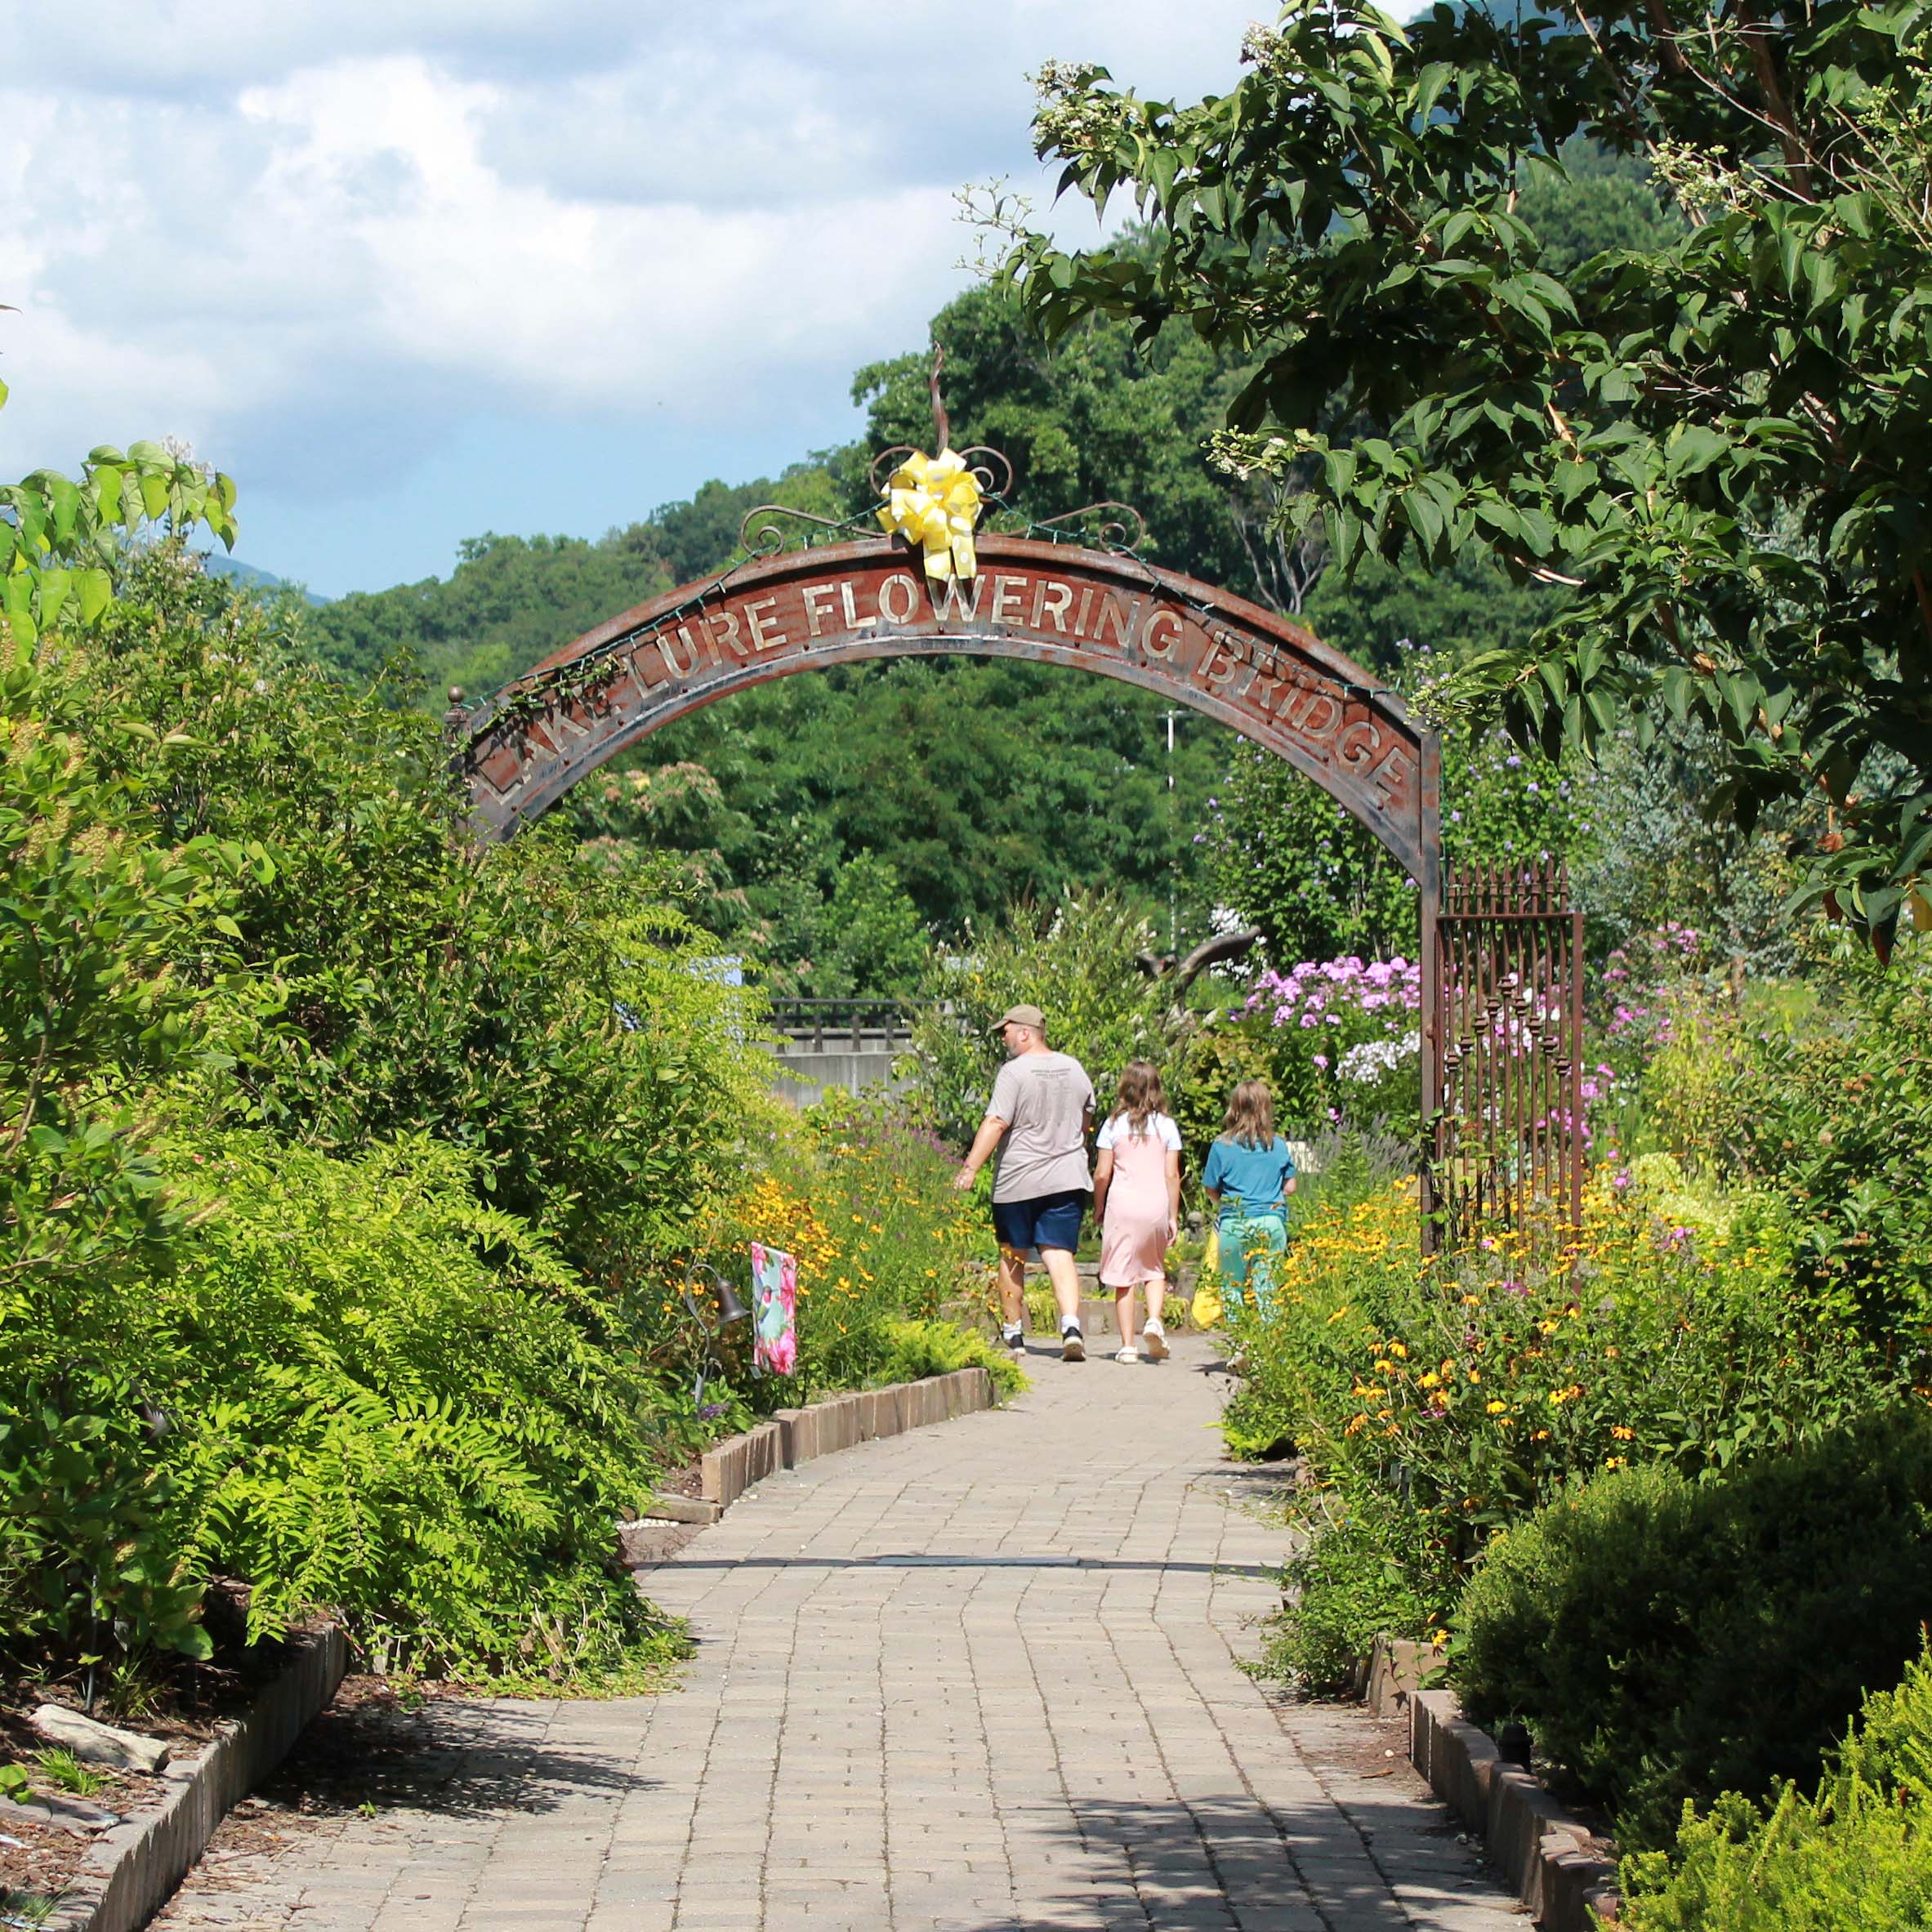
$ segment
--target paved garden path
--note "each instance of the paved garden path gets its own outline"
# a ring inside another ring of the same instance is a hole
[[[1157,1932],[1527,1932],[1528,1925],[1363,1713],[1293,1705],[1238,1671],[1274,1603],[1282,1535],[1248,1505],[1273,1477],[1222,1463],[1214,1422],[1226,1385],[1196,1341],[1160,1368],[1033,1357],[1033,1389],[1014,1406],[862,1447],[767,1481],[645,1582],[654,1598],[689,1617],[700,1647],[680,1691],[650,1700],[438,1706],[415,1776],[368,1818],[346,1809],[263,1854],[241,1849],[195,1875],[160,1922],[171,1932],[221,1926],[304,1932],[614,1932],[845,1927],[860,1932],[1007,1932],[1015,1928],[1134,1928]]]

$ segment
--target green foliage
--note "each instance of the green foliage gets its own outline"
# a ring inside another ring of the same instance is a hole
[[[70,1750],[51,1749],[37,1753],[36,1762],[40,1773],[49,1783],[77,1796],[86,1797],[102,1788],[107,1780],[81,1763]]]
[[[426,1132],[484,1154],[483,1182],[497,1205],[543,1225],[578,1263],[608,1271],[636,1252],[688,1239],[735,1178],[739,1118],[761,1092],[756,1059],[736,1043],[751,1015],[743,997],[705,966],[718,948],[665,895],[670,879],[646,857],[583,853],[549,827],[506,846],[468,850],[429,722],[346,691],[297,658],[253,602],[164,550],[141,560],[96,649],[72,671],[79,701],[114,699],[154,735],[130,738],[124,775],[142,787],[160,838],[217,838],[264,854],[234,912],[233,950],[279,1005],[274,1020],[225,1042],[234,1064],[206,1097],[214,1117],[351,1152],[378,1138]]]
[[[968,925],[996,917],[1015,895],[1046,900],[1104,879],[1122,888],[1167,925],[1171,890],[1183,934],[1204,932],[1211,904],[1195,844],[1231,735],[1190,713],[1179,721],[1170,765],[1160,701],[1123,683],[1055,667],[958,659],[908,660],[792,676],[736,696],[668,726],[573,796],[565,810],[579,831],[676,851],[707,883],[703,916],[735,946],[774,961],[784,989],[824,990],[814,977],[844,872],[868,854],[891,866],[921,924],[957,946]],[[698,771],[706,778],[680,784],[675,775]]]
[[[232,548],[235,493],[233,480],[188,462],[154,442],[140,441],[125,453],[107,445],[91,451],[78,482],[49,470],[38,471],[18,484],[0,486],[0,646],[11,642],[12,656],[28,654],[45,631],[85,631],[109,605],[113,594],[112,569],[124,539],[162,531],[180,538],[203,524]],[[0,383],[0,407],[8,393]]]
[[[1170,995],[1137,962],[1153,944],[1152,930],[1122,895],[1104,890],[1074,894],[1040,907],[1015,905],[997,930],[968,934],[964,955],[936,957],[921,988],[922,1005],[914,1020],[912,1054],[940,1133],[962,1146],[971,1140],[983,1116],[1005,1051],[989,1029],[1010,1006],[1037,1003],[1045,1014],[1049,1045],[1079,1060],[1095,1086],[1096,1111],[1104,1110],[1120,1070],[1133,1058],[1148,1058],[1161,1067],[1171,1097],[1185,1083],[1192,1029],[1185,1016],[1171,1014]]]
[[[1361,1662],[1380,1636],[1419,1637],[1428,1622],[1426,1607],[1386,1551],[1382,1538],[1350,1515],[1329,1518],[1317,1510],[1303,1513],[1298,1526],[1305,1540],[1283,1569],[1283,1581],[1291,1600],[1288,1608],[1270,1622],[1260,1671],[1315,1696],[1346,1694]]]
[[[1264,931],[1268,957],[1283,970],[1305,960],[1414,957],[1420,944],[1416,886],[1368,831],[1283,762],[1256,747],[1243,745],[1231,753],[1227,784],[1214,807],[1208,834],[1211,872],[1220,899]],[[1566,767],[1535,753],[1520,754],[1498,733],[1475,737],[1458,730],[1444,738],[1442,807],[1445,852],[1465,861],[1529,863],[1577,858],[1593,850],[1602,830],[1599,775],[1573,761]]]
[[[1895,1791],[1863,1793],[1855,1805],[1840,1807],[1803,1800],[1790,1786],[1766,1813],[1738,1793],[1722,1795],[1704,1815],[1688,1809],[1671,1850],[1635,1854],[1622,1862],[1624,1907],[1619,1922],[1638,1932],[1867,1932],[1867,1929],[1921,1927],[1932,1921],[1932,1857],[1924,1841],[1924,1780],[1915,1779]]]
[[[277,611],[203,575],[176,541],[149,546],[121,566],[127,593],[88,630],[51,632],[8,671],[0,817],[10,867],[0,934],[0,1111],[9,1211],[0,1304],[0,1604],[11,1644],[105,1659],[117,1683],[152,1646],[207,1654],[199,1600],[212,1572],[244,1581],[258,1635],[319,1609],[336,1611],[377,1663],[496,1675],[619,1672],[667,1640],[611,1559],[612,1521],[680,1443],[658,1428],[659,1374],[683,1370],[680,1338],[653,1318],[663,1253],[714,1221],[743,1165],[743,1132],[763,1092],[743,1001],[705,963],[714,950],[640,866],[600,864],[551,834],[489,854],[470,851],[427,725],[346,693],[293,655]]]
[[[1787,1779],[1810,1779],[1867,1687],[1894,1682],[1921,1646],[1923,1609],[1932,1591],[1932,1420],[1916,1408],[1874,1417],[1798,1447],[1759,1457],[1702,1484],[1664,1466],[1612,1472],[1579,1486],[1516,1527],[1489,1549],[1462,1602],[1452,1673],[1466,1707],[1479,1723],[1520,1717],[1546,1754],[1616,1809],[1620,1838],[1639,1847],[1667,1842],[1685,1800],[1709,1803],[1727,1790],[1760,1800]]]
[[[1920,1925],[1932,1919],[1932,1851],[1925,1839],[1925,1805],[1932,1797],[1932,1667],[1922,1652],[1897,1689],[1872,1692],[1810,1799],[1788,1785],[1765,1812],[1736,1792],[1721,1796],[1704,1816],[1688,1808],[1670,1849],[1635,1854],[1623,1862],[1624,1919],[1638,1932],[1863,1932],[1867,1927]]]
[[[1826,794],[1841,813],[1844,839],[1814,855],[1810,886],[1885,939],[1921,877],[1931,840],[1932,646],[1920,386],[1932,239],[1915,191],[1932,147],[1932,21],[1914,4],[1873,11],[1847,0],[1734,33],[1694,0],[1614,0],[1571,33],[1540,16],[1443,4],[1404,30],[1371,7],[1289,6],[1277,28],[1251,29],[1241,83],[1193,107],[1136,98],[1092,67],[1055,65],[1043,74],[1036,145],[1097,207],[1125,187],[1150,224],[1122,243],[1071,256],[1037,233],[1016,236],[1006,273],[1050,338],[1102,315],[1131,320],[1144,341],[1179,323],[1254,373],[1231,406],[1221,455],[1235,475],[1277,482],[1285,537],[1323,532],[1343,573],[1367,556],[1439,571],[1469,552],[1573,594],[1538,635],[1470,667],[1461,696],[1501,703],[1518,732],[1548,748],[1612,738],[1623,717],[1700,716],[1721,752],[1716,796],[1747,823],[1770,801]],[[1622,218],[1628,233],[1579,261],[1577,232],[1524,177],[1562,178],[1575,135],[1649,159],[1684,221]]]
[[[159,1416],[126,1376],[84,1362],[42,1383],[9,1371],[0,1381],[0,1590],[5,1592],[9,1634],[16,1641],[50,1640],[83,1653],[98,1653],[113,1632],[126,1644],[155,1646],[205,1659],[212,1648],[199,1618],[204,1577],[160,1520],[176,1488],[171,1472],[158,1463],[141,1406]],[[11,1339],[72,1351],[86,1327],[58,1329],[22,1322],[16,1310]]]
[[[1744,1170],[1770,1178],[1791,1203],[1802,1276],[1818,1291],[1843,1297],[1866,1334],[1885,1340],[1920,1381],[1932,1366],[1932,946],[1921,935],[1902,944],[1889,970],[1849,957],[1823,979],[1825,998],[1801,1025],[1738,1028],[1738,1051],[1720,1063],[1721,1099],[1712,1117],[1731,1126],[1733,1157]]]
[[[1352,573],[1325,572],[1307,599],[1301,617],[1323,640],[1365,666],[1391,678],[1417,668],[1420,659],[1444,672],[1495,649],[1521,649],[1561,606],[1563,593],[1549,587],[1513,582],[1501,567],[1472,551],[1456,556],[1442,570],[1427,574],[1364,556]]]
[[[276,1634],[312,1607],[332,1609],[384,1667],[440,1671],[555,1665],[560,1675],[612,1662],[650,1631],[650,1616],[614,1560],[612,1527],[620,1510],[643,1501],[654,1457],[649,1388],[601,1299],[520,1221],[477,1200],[472,1157],[426,1139],[400,1140],[347,1160],[240,1135],[184,1163],[221,1207],[144,1312],[143,1381],[178,1421],[171,1524],[199,1568],[219,1564],[250,1579],[249,1633]]]
[[[861,852],[842,867],[826,911],[825,930],[816,952],[811,990],[823,995],[904,995],[912,992],[926,969],[931,953],[929,939],[890,863],[872,854]]]
[[[1791,808],[1775,808],[1748,834],[1711,805],[1723,758],[1707,728],[1693,720],[1663,726],[1641,742],[1633,729],[1600,746],[1592,799],[1592,837],[1571,850],[1574,900],[1589,916],[1589,949],[1599,959],[1640,932],[1661,930],[1671,921],[1698,934],[1711,958],[1757,979],[1794,975],[1800,964],[1800,944],[1786,908],[1799,875],[1788,849],[1803,821]]]
[[[1008,1349],[995,1344],[984,1335],[949,1321],[910,1320],[888,1325],[888,1346],[873,1378],[884,1385],[979,1367],[988,1370],[996,1394],[1002,1399],[1023,1392],[1029,1383]]]
[[[1218,898],[1247,923],[1260,928],[1267,959],[1281,966],[1355,955],[1366,958],[1414,953],[1417,945],[1417,899],[1400,866],[1364,826],[1279,758],[1255,745],[1235,747],[1208,826],[1210,863]]]

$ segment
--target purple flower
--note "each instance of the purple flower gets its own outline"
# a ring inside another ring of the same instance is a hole
[[[1502,1291],[1517,1297],[1526,1297],[1529,1292],[1526,1284],[1520,1281],[1514,1279],[1506,1279],[1499,1284]]]
[[[1520,756],[1512,753],[1506,756],[1505,764],[1508,769],[1514,770],[1520,767],[1522,762]]]
[[[1312,1056],[1312,1064],[1318,1069],[1326,1070],[1330,1064],[1329,1057],[1326,1054],[1317,1053]]]
[[[707,1402],[699,1405],[698,1411],[698,1419],[707,1421],[714,1420],[725,1413],[728,1404],[718,1402]]]

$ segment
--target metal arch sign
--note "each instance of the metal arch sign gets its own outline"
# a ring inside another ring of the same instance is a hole
[[[687,587],[622,614],[559,651],[466,721],[463,760],[479,832],[500,839],[545,810],[605,761],[675,719],[756,683],[836,664],[899,657],[964,654],[1063,665],[1134,683],[1217,720],[1287,760],[1364,823],[1417,881],[1426,926],[1439,893],[1439,759],[1433,736],[1418,730],[1394,694],[1300,626],[1211,587],[1120,555],[991,535],[979,540],[978,574],[966,581],[926,578],[917,557],[896,544],[857,542],[755,560],[710,586]]]

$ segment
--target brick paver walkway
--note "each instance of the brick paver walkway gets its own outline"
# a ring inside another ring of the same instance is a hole
[[[829,1927],[926,1932],[1121,1927],[1159,1932],[1527,1932],[1528,1924],[1362,1712],[1294,1706],[1236,1670],[1278,1597],[1267,1571],[1283,1555],[1281,1533],[1243,1504],[1269,1477],[1222,1464],[1214,1423],[1223,1386],[1194,1342],[1161,1368],[1033,1358],[1033,1389],[1014,1407],[866,1446],[769,1481],[645,1582],[654,1598],[689,1617],[700,1644],[680,1692],[643,1701],[442,1706],[433,1719],[437,1747],[402,1806],[336,1818],[279,1848],[198,1872],[160,1922],[172,1932],[224,1925],[306,1932],[641,1932]]]

